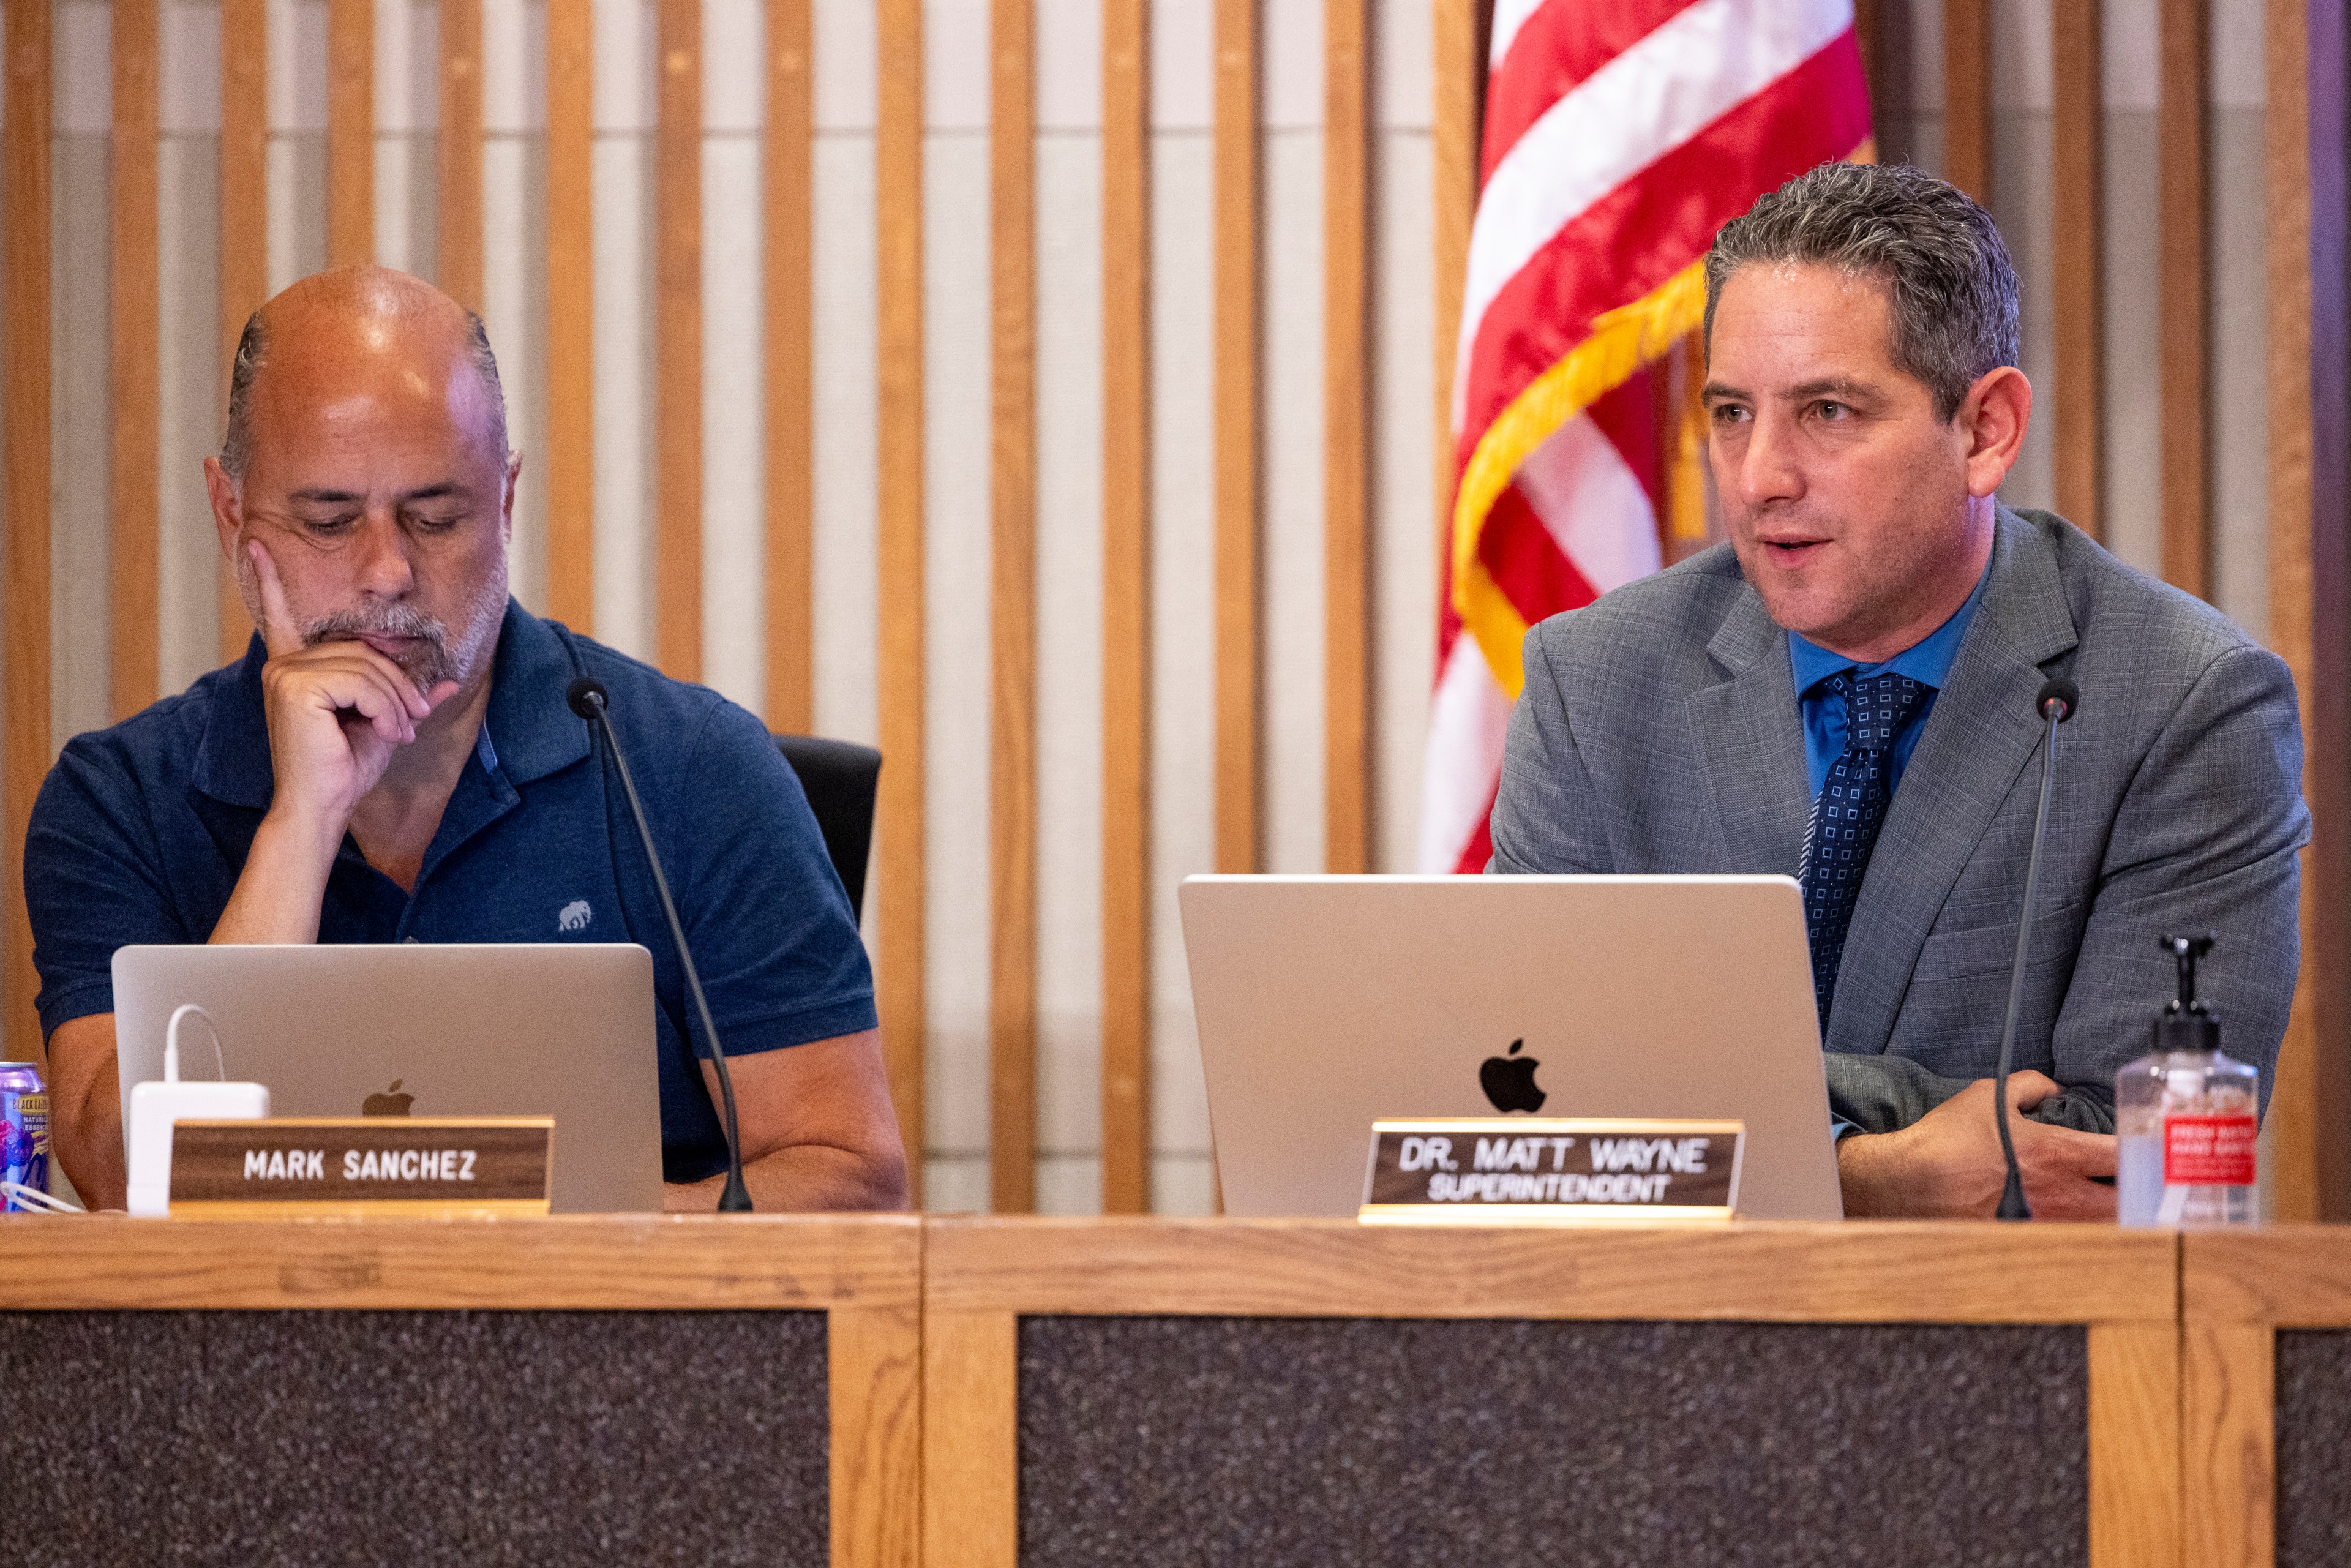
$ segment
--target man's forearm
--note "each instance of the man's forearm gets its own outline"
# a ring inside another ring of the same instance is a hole
[[[208,940],[220,945],[308,944],[317,942],[325,888],[344,830],[282,817],[274,812],[262,821],[230,900]]]
[[[744,1165],[745,1182],[756,1209],[768,1212],[826,1212],[893,1210],[906,1207],[907,1186],[903,1161],[827,1145],[799,1145],[778,1149]],[[697,1182],[665,1186],[664,1207],[671,1212],[707,1212],[715,1209],[726,1180],[723,1173]]]

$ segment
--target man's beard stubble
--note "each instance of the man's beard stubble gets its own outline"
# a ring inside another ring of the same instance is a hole
[[[470,609],[469,622],[453,645],[450,630],[443,621],[402,601],[376,601],[360,608],[335,612],[303,622],[298,629],[306,647],[334,640],[358,640],[369,634],[417,640],[415,646],[393,659],[423,693],[445,681],[463,685],[476,672],[501,624],[506,594],[503,581],[486,584]]]

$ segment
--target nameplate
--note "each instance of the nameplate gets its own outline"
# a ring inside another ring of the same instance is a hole
[[[177,1122],[173,1133],[169,1205],[174,1218],[271,1217],[304,1214],[447,1216],[548,1213],[554,1122],[549,1117],[432,1118],[361,1117]]]
[[[1728,1220],[1735,1212],[1744,1124],[1738,1121],[1552,1119],[1515,1117],[1439,1121],[1379,1121],[1374,1124],[1364,1197],[1358,1218],[1366,1223],[1502,1224]]]

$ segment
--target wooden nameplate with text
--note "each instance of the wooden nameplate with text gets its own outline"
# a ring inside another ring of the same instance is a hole
[[[173,1218],[269,1218],[312,1214],[440,1217],[546,1214],[550,1207],[552,1117],[432,1118],[351,1117],[180,1122],[174,1126],[169,1203]]]
[[[1667,1220],[1729,1220],[1734,1218],[1745,1130],[1741,1122],[1505,1117],[1433,1121],[1376,1121],[1359,1219],[1368,1223],[1445,1225],[1637,1223]]]

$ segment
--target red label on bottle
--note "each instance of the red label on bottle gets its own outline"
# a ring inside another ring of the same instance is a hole
[[[2257,1123],[2251,1115],[2174,1115],[2165,1118],[2164,1179],[2168,1186],[2251,1186],[2256,1183]]]

